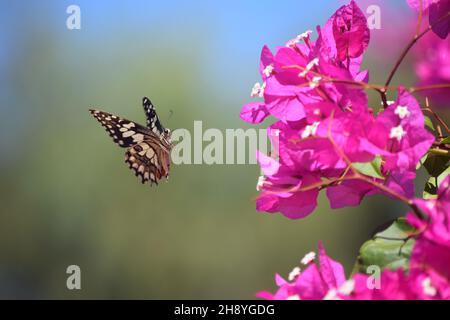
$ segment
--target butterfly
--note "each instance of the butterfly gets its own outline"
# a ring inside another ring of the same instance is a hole
[[[136,176],[140,177],[143,184],[147,182],[151,185],[156,184],[164,177],[168,180],[170,165],[170,153],[172,148],[171,135],[171,131],[163,127],[156,113],[154,106],[148,98],[144,96],[143,105],[147,120],[147,126],[143,126],[137,123],[100,110],[90,109],[90,113],[99,121],[113,139],[120,147],[127,148],[125,155],[125,161],[134,172]]]

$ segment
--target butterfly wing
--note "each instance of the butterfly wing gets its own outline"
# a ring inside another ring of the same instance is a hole
[[[159,119],[154,106],[151,102],[147,97],[143,97],[143,104],[144,110],[146,114],[147,120],[147,126],[149,129],[160,137],[164,134],[165,129],[162,125]]]
[[[170,153],[172,145],[170,141],[170,137],[160,123],[153,106],[149,100],[144,98],[144,107],[146,111],[148,120],[148,128],[131,121],[119,117],[99,110],[90,110],[91,114],[99,121],[113,139],[119,146],[127,148],[125,161],[134,172],[136,176],[140,176],[142,184],[149,181],[151,185],[159,182],[163,177],[168,178],[170,166]]]
[[[153,136],[129,148],[126,153],[126,157],[125,161],[135,173],[135,175],[140,177],[142,184],[150,180],[150,184],[157,183],[164,177],[169,177],[170,159],[170,146],[166,145],[157,137],[153,137]]]
[[[97,119],[106,130],[113,139],[115,143],[122,147],[127,148],[140,142],[144,140],[149,133],[148,129],[132,121],[127,120],[103,111],[90,109],[90,113]]]

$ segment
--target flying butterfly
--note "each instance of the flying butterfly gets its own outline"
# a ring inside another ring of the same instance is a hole
[[[154,106],[148,98],[144,96],[143,105],[147,120],[147,127],[143,126],[137,123],[99,110],[91,109],[89,111],[101,124],[113,139],[120,147],[127,148],[125,155],[125,161],[134,172],[136,176],[140,177],[143,184],[147,182],[151,185],[156,184],[163,178],[168,178],[170,166],[170,152],[172,148],[171,133],[169,129],[163,127],[156,113]]]

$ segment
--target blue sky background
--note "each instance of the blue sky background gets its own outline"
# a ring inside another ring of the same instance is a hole
[[[260,48],[265,44],[272,46],[284,43],[295,35],[326,21],[327,17],[335,10],[335,6],[327,6],[319,1],[285,1],[281,4],[275,1],[169,1],[165,2],[157,1],[32,1],[23,2],[2,0],[3,5],[0,15],[2,27],[0,34],[3,45],[0,52],[1,61],[6,62],[20,54],[32,29],[40,30],[38,36],[46,36],[50,34],[57,39],[69,38],[74,44],[73,51],[77,51],[75,46],[97,46],[103,43],[113,45],[123,42],[124,38],[131,38],[135,41],[129,46],[137,46],[147,43],[159,46],[170,44],[178,46],[180,50],[195,51],[204,58],[205,77],[225,80],[233,78],[233,73],[245,66],[257,65]],[[65,27],[66,9],[69,4],[77,4],[81,7],[82,30],[70,32]],[[194,49],[190,43],[192,39],[200,41]],[[159,39],[159,44],[152,43],[155,36]],[[237,82],[230,81],[227,85],[232,85]],[[214,84],[218,81],[209,81]]]

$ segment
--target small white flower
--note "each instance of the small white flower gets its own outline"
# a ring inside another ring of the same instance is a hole
[[[309,263],[315,259],[316,255],[316,253],[314,252],[310,252],[304,256],[301,261],[302,264],[305,265],[309,264]]]
[[[312,31],[310,30],[308,30],[303,33],[298,35],[293,39],[289,40],[286,44],[286,47],[288,47],[292,48],[301,41],[309,37],[312,33]]]
[[[261,89],[261,86],[259,82],[258,82],[256,83],[255,83],[251,91],[251,96],[252,98],[258,96]]]
[[[265,182],[265,176],[260,176],[258,179],[258,180],[256,188],[257,191],[261,191],[262,188]]]
[[[345,281],[339,289],[338,292],[344,295],[349,295],[353,292],[355,285],[355,281],[352,279]]]
[[[289,300],[300,300],[300,299],[299,295],[293,295],[291,296],[290,296],[286,299]]]
[[[257,97],[262,97],[264,96],[265,82],[264,82],[262,86],[258,81],[253,87],[251,91],[251,97],[253,98],[259,96]]]
[[[333,289],[330,289],[323,299],[324,300],[341,300],[337,295],[338,292],[337,291],[335,288],[331,288]]]
[[[387,106],[389,106],[395,103],[395,101],[391,101],[389,100],[387,101],[386,102]],[[381,106],[384,106],[384,102],[382,100],[380,103]]]
[[[410,116],[411,113],[410,112],[407,107],[408,106],[404,106],[398,105],[395,110],[394,113],[399,116],[400,119],[403,119]]]
[[[305,139],[316,134],[317,129],[320,123],[321,122],[315,122],[311,125],[307,125],[301,135],[301,138],[304,139]]]
[[[299,73],[299,77],[305,77],[307,74],[313,67],[318,65],[319,63],[319,59],[317,58],[315,58],[308,63],[303,71]]]
[[[314,89],[314,88],[318,87],[320,82],[323,79],[319,76],[315,76],[317,77],[313,77],[313,78],[309,83],[310,88]]]
[[[390,138],[393,139],[397,139],[399,143],[405,135],[406,133],[401,125],[392,128],[390,132]]]
[[[295,47],[296,44],[300,42],[296,39],[298,38],[295,38],[290,40],[286,43],[286,47],[291,48]]]
[[[297,35],[296,39],[301,40],[302,40],[309,37],[313,32],[310,30],[308,30],[304,32],[298,35]]]
[[[431,283],[431,279],[428,277],[429,278],[425,278],[422,282],[422,285],[424,294],[428,295],[429,296],[434,296],[438,293],[437,292],[436,288],[433,287]]]
[[[288,279],[290,282],[294,281],[297,277],[298,276],[300,275],[301,271],[300,267],[295,267],[289,274]]]
[[[263,74],[267,77],[269,77],[272,73],[274,69],[273,65],[268,65],[268,67],[267,65],[263,71]]]
[[[272,132],[272,136],[278,137],[280,133],[280,130],[279,129],[275,129],[270,132]]]

